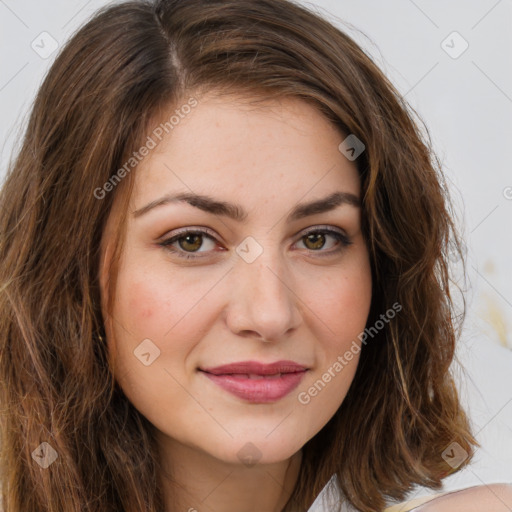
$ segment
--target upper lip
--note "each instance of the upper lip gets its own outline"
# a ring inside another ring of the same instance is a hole
[[[245,361],[232,363],[214,367],[198,368],[202,371],[216,375],[227,374],[241,374],[264,375],[274,375],[280,373],[294,373],[307,370],[305,366],[292,361],[282,360],[273,363],[267,364],[254,361]]]

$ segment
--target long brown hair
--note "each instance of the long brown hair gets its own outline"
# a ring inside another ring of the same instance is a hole
[[[154,120],[186,103],[194,91],[240,92],[251,98],[298,97],[312,104],[345,135],[354,134],[366,147],[356,162],[361,177],[364,233],[370,253],[374,287],[368,326],[397,302],[402,308],[362,349],[357,372],[343,404],[326,426],[305,445],[299,479],[285,510],[304,511],[334,473],[345,496],[359,511],[381,511],[387,498],[401,499],[417,484],[437,489],[451,468],[441,454],[454,441],[469,454],[457,469],[468,464],[475,444],[449,370],[464,311],[457,315],[450,289],[449,250],[461,248],[445,183],[427,131],[420,131],[418,117],[374,63],[350,37],[318,15],[288,0],[139,0],[103,8],[68,41],[50,69],[36,97],[21,148],[5,180],[0,197],[0,281],[1,475],[4,512],[118,512],[163,511],[163,497],[158,482],[158,456],[149,423],[131,404],[114,381],[107,352],[98,281],[100,240],[115,197],[127,204],[136,170],[128,169],[117,186],[104,187],[152,133]],[[122,249],[124,216],[119,223],[109,287],[115,288],[116,262]],[[59,457],[46,469],[36,462],[47,442]]]

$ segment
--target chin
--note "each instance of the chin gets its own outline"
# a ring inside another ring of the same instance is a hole
[[[218,449],[212,454],[210,446],[210,454],[216,458],[230,464],[243,465],[250,467],[259,464],[272,464],[281,462],[290,459],[302,448],[303,444],[299,442],[292,432],[287,432],[285,435],[288,440],[287,443],[282,434],[272,439],[273,434],[268,435],[240,435],[226,441],[224,446],[217,445]]]

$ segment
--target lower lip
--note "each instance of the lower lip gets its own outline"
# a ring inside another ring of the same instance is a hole
[[[286,396],[298,386],[307,371],[303,371],[283,374],[279,377],[270,378],[266,377],[255,379],[231,375],[216,375],[204,372],[201,372],[215,383],[225,390],[240,398],[253,403],[265,403],[274,402]]]

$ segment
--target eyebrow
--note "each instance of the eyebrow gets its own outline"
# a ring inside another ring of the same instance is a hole
[[[245,222],[248,216],[248,214],[241,205],[218,200],[206,195],[191,193],[181,193],[177,194],[169,194],[157,199],[131,213],[136,218],[143,215],[157,207],[178,202],[185,202],[203,211],[216,215],[224,216],[239,222]],[[327,212],[345,204],[353,206],[357,208],[361,206],[360,199],[352,193],[339,191],[341,192],[335,192],[326,197],[297,205],[292,209],[287,218],[288,221],[295,221],[316,214]]]

